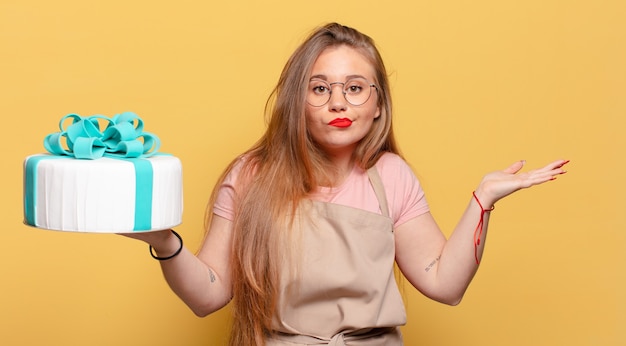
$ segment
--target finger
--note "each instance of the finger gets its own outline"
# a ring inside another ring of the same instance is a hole
[[[528,171],[529,174],[544,174],[555,175],[562,174],[566,172],[563,168],[563,166],[567,164],[570,160],[556,160],[546,165],[546,166]]]
[[[569,160],[560,160],[557,162],[561,162],[554,168],[561,168],[565,165],[571,161]]]
[[[542,172],[546,172],[554,176],[566,173],[566,171],[563,167],[568,163],[569,163],[569,160],[558,160],[551,163],[539,170],[540,171]]]
[[[542,168],[544,170],[553,170],[561,168],[565,165],[571,161],[569,160],[557,160],[550,163]]]
[[[505,173],[511,174],[515,174],[521,170],[525,164],[525,160],[521,160],[514,163],[502,171]]]
[[[541,184],[546,182],[551,181],[556,179],[558,175],[565,174],[566,171],[562,169],[562,165],[557,165],[557,168],[554,168],[552,164],[541,169],[535,170],[530,171],[524,174],[525,175],[523,184],[521,184],[525,187],[529,187],[535,185]]]

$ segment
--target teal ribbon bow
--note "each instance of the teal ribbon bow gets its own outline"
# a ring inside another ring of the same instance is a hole
[[[72,156],[78,159],[96,159],[104,156],[122,158],[142,158],[149,157],[156,153],[160,146],[160,140],[156,135],[143,131],[143,120],[133,112],[125,112],[115,115],[112,119],[102,115],[95,115],[87,117],[83,117],[77,114],[69,114],[60,119],[59,126],[60,132],[51,133],[44,138],[44,148],[52,154]],[[100,130],[99,118],[108,123],[104,131]],[[64,124],[67,119],[72,119],[72,123],[64,129]],[[64,136],[67,148],[62,144]]]

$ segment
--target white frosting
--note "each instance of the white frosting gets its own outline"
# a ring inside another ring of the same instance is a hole
[[[182,166],[180,160],[174,156],[158,155],[146,159],[152,166],[152,201],[148,220],[150,225],[149,229],[139,229],[135,226],[136,180],[135,167],[131,161],[106,157],[93,160],[83,160],[47,155],[33,155],[25,159],[25,195],[28,190],[26,178],[26,165],[29,159],[45,156],[35,167],[35,184],[29,188],[34,192],[33,199],[34,205],[30,209],[34,214],[31,218],[35,224],[31,224],[26,216],[28,207],[25,201],[25,222],[35,227],[54,230],[99,233],[120,233],[166,229],[179,225],[182,221],[183,202],[182,179]],[[146,217],[144,212],[141,217]]]

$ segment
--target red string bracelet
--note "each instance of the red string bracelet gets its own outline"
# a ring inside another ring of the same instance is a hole
[[[475,254],[476,264],[480,263],[478,256],[478,247],[480,244],[480,240],[483,232],[484,218],[485,213],[495,210],[495,205],[488,209],[484,209],[478,198],[475,193],[475,191],[472,192],[474,198],[478,204],[481,210],[480,219],[476,228],[474,232],[474,240]]]

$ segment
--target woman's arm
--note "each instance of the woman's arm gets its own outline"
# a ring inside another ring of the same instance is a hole
[[[160,261],[161,268],[167,282],[171,288],[190,308],[197,316],[205,316],[225,306],[231,300],[231,282],[229,266],[232,237],[232,222],[216,215],[213,216],[209,231],[197,256],[185,248],[176,256],[168,260]],[[166,257],[175,253],[180,246],[180,242],[170,230],[156,232],[123,234],[127,236],[145,241],[152,246],[158,257]]]
[[[524,173],[518,173],[523,166],[523,162],[516,162],[505,170],[491,173],[484,177],[449,239],[446,239],[430,213],[423,214],[404,223],[395,230],[396,260],[400,269],[411,284],[431,299],[452,305],[459,303],[477,270],[484,246],[489,218],[489,212],[484,213],[482,233],[477,228],[481,219],[482,209],[490,209],[495,202],[518,190],[540,184],[555,179],[556,175],[565,173],[562,167],[569,161],[558,160],[542,168]],[[479,245],[475,247],[475,237],[481,234]]]

